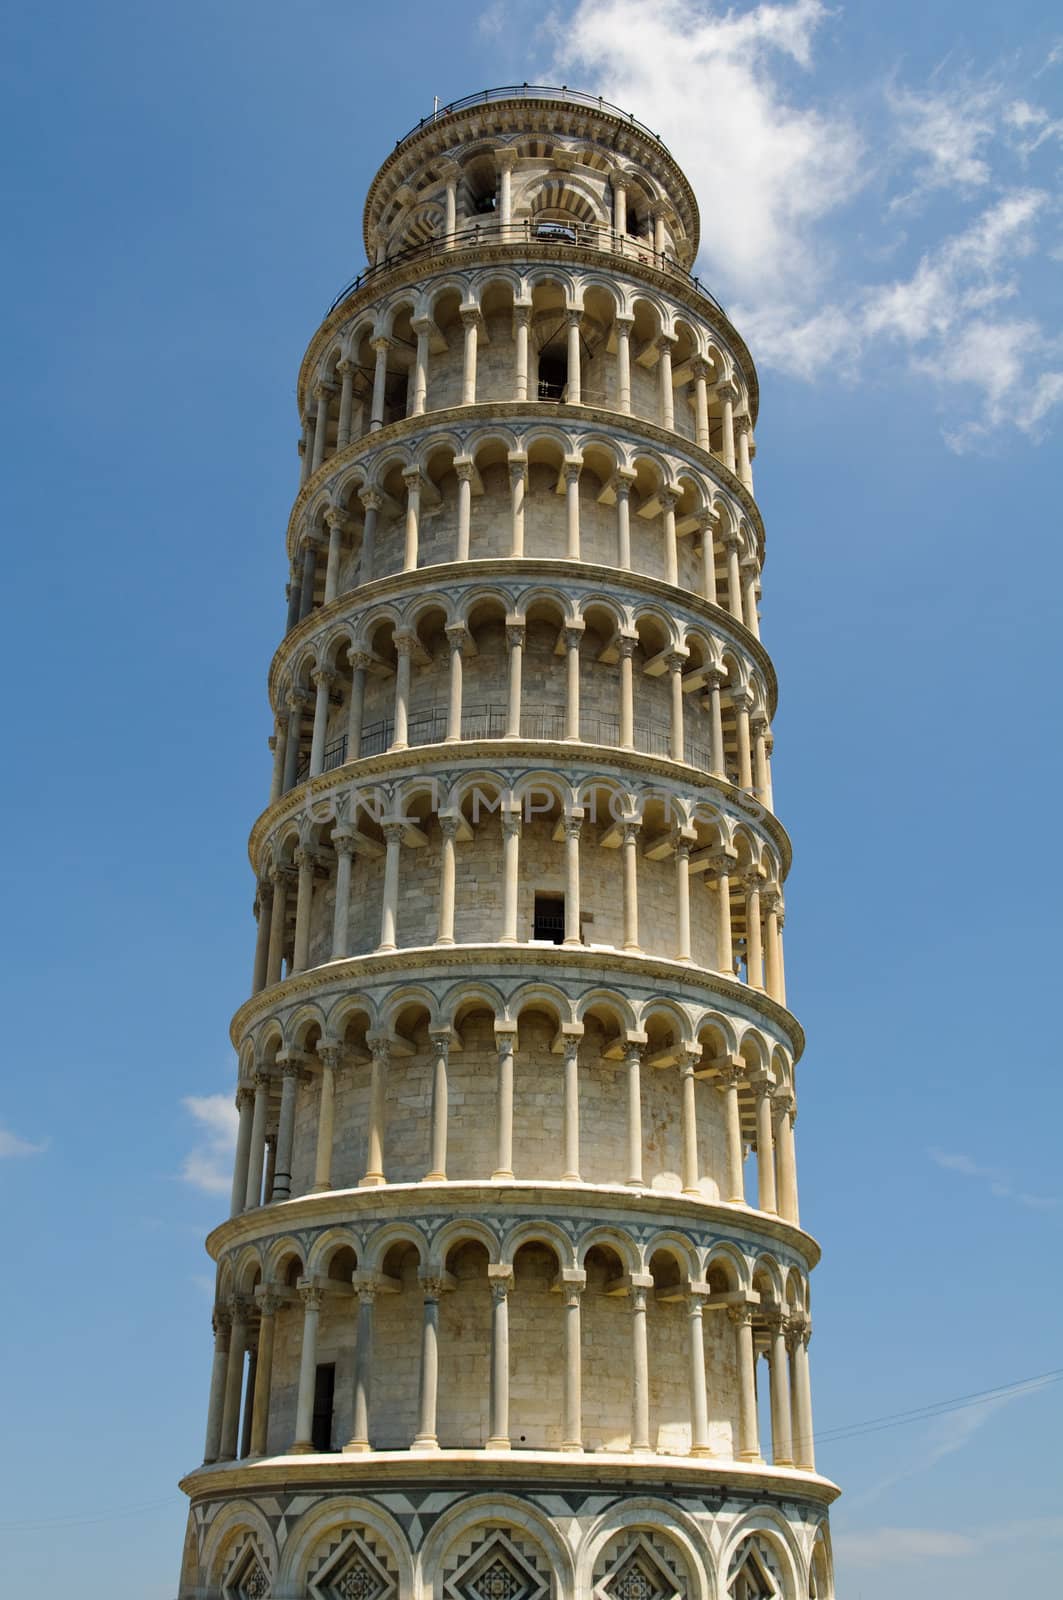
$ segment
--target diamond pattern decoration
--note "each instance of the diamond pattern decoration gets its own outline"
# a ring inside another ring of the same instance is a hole
[[[619,1541],[605,1550],[605,1575],[595,1587],[596,1600],[679,1600],[686,1592],[685,1586],[679,1581],[664,1552],[655,1547],[644,1534],[620,1545]]]
[[[664,1592],[647,1565],[636,1555],[631,1557],[609,1581],[607,1587],[609,1594],[617,1600],[663,1600]]]
[[[445,1592],[449,1600],[545,1600],[550,1588],[540,1576],[534,1565],[500,1529],[481,1543],[445,1584]]]
[[[223,1587],[224,1600],[266,1600],[272,1590],[269,1574],[255,1547],[249,1541],[231,1568],[229,1577]]]
[[[359,1530],[349,1529],[326,1555],[310,1586],[310,1594],[314,1600],[395,1600],[396,1586],[394,1578]]]
[[[359,1557],[356,1557],[330,1586],[330,1592],[336,1596],[338,1600],[378,1600],[385,1587],[378,1575],[372,1571]]]

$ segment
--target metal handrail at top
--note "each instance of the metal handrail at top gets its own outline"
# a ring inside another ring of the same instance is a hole
[[[701,281],[666,253],[655,251],[650,241],[599,225],[530,217],[521,221],[502,224],[489,218],[470,222],[453,232],[387,255],[379,262],[369,265],[344,287],[329,305],[326,316],[369,281],[407,263],[438,255],[442,258],[453,250],[497,243],[522,243],[529,247],[558,246],[591,248],[647,265],[681,280],[706,299],[725,317],[726,312],[720,303]]]
[[[509,99],[545,99],[596,109],[618,117],[655,141],[667,152],[668,148],[659,134],[638,120],[633,113],[627,112],[603,98],[564,86],[550,86],[524,83],[484,90],[454,101],[424,117],[404,135],[396,140],[396,150],[427,127],[453,113],[476,106]]]

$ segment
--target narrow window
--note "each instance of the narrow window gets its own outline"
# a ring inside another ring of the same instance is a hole
[[[534,916],[533,939],[563,944],[565,932],[565,903],[564,896],[544,894],[536,894],[534,901]]]
[[[568,380],[566,355],[561,350],[545,349],[540,353],[539,362],[538,394],[539,400],[559,402],[563,399]]]
[[[628,208],[626,222],[626,230],[629,235],[638,236],[639,232],[638,219],[637,212],[632,208]]]
[[[335,1377],[335,1363],[316,1366],[312,1431],[312,1440],[315,1451],[319,1453],[329,1452],[332,1448],[332,1430]]]

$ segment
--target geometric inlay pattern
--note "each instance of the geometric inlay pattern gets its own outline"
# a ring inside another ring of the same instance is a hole
[[[269,1574],[264,1562],[252,1543],[248,1541],[239,1554],[230,1569],[229,1575],[223,1586],[224,1600],[267,1600],[271,1587]]]
[[[635,1538],[611,1541],[601,1553],[596,1569],[595,1595],[601,1600],[680,1600],[686,1593],[686,1588],[677,1576],[661,1542],[641,1531]]]
[[[776,1600],[782,1592],[778,1579],[772,1570],[774,1563],[770,1561],[765,1545],[760,1541],[753,1539],[741,1545],[735,1559],[738,1564],[729,1584],[728,1593],[735,1600]]]
[[[543,1600],[550,1593],[550,1584],[539,1575],[533,1556],[500,1530],[494,1530],[480,1540],[445,1582],[444,1589],[450,1600]]]
[[[310,1593],[314,1600],[393,1600],[398,1591],[395,1579],[366,1539],[356,1529],[350,1529],[326,1555],[325,1559],[310,1585]]]

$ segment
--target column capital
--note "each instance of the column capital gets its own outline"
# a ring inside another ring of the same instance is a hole
[[[324,1066],[335,1070],[339,1067],[343,1054],[343,1048],[341,1042],[334,1040],[319,1040],[316,1046],[316,1052]]]
[[[714,392],[721,401],[725,403],[729,402],[733,405],[739,398],[739,392],[735,384],[729,378],[723,378],[716,384]]]
[[[624,314],[615,316],[613,326],[620,332],[626,335],[629,334],[634,324],[634,316]]]
[[[408,490],[421,489],[425,482],[425,476],[420,466],[412,465],[403,469],[402,474],[403,479],[407,486]]]
[[[567,623],[562,630],[562,636],[567,650],[579,649],[585,632],[585,625],[582,621],[577,623]]]
[[[323,380],[316,383],[313,390],[314,396],[319,402],[327,401],[335,391],[335,385],[329,382]]]
[[[582,456],[576,455],[565,455],[563,462],[563,470],[566,483],[578,482],[584,465]]]
[[[284,1303],[283,1298],[272,1285],[260,1286],[255,1290],[255,1298],[261,1317],[273,1317]]]
[[[386,1068],[390,1064],[391,1042],[389,1038],[378,1035],[367,1036],[367,1043],[370,1049],[374,1066]]]
[[[470,456],[455,456],[453,462],[454,470],[459,481],[466,482],[474,481],[476,474],[475,459]]]
[[[356,364],[348,358],[344,356],[337,364],[336,369],[342,378],[346,378],[348,374],[352,374],[356,369]]]
[[[291,866],[286,864],[277,864],[270,869],[272,880],[275,888],[282,886],[286,888],[290,887],[294,881],[295,874]]]
[[[297,1285],[298,1292],[303,1302],[306,1311],[319,1310],[323,1302],[325,1294],[324,1288],[312,1280],[300,1280]]]
[[[272,1082],[270,1073],[264,1067],[260,1066],[255,1069],[253,1076],[256,1092],[259,1090],[269,1091]]]
[[[669,650],[665,656],[665,661],[669,671],[674,673],[681,672],[689,657],[689,651],[685,650]]]
[[[293,1079],[297,1081],[303,1076],[306,1059],[305,1055],[299,1051],[292,1051],[285,1054],[278,1054],[276,1061],[281,1070],[282,1079]]]
[[[505,630],[507,647],[523,647],[526,635],[526,626],[523,622],[515,623],[506,622]]]
[[[444,1272],[429,1269],[419,1274],[423,1299],[427,1302],[437,1302],[449,1286],[449,1275]]]
[[[711,362],[705,357],[697,355],[692,358],[690,365],[693,375],[697,378],[702,378],[707,379],[711,374],[713,370]]]
[[[220,1303],[214,1307],[212,1314],[212,1329],[217,1334],[230,1329],[233,1321],[232,1307],[228,1304]]]
[[[737,434],[745,434],[750,435],[752,432],[752,421],[748,414],[743,414],[735,417],[734,422],[734,427]]]
[[[395,844],[401,846],[406,830],[406,822],[399,820],[387,820],[382,825],[382,829],[387,845]]]
[[[316,852],[308,847],[299,845],[293,853],[293,859],[297,868],[301,869],[306,867],[313,871],[319,864],[319,858]]]
[[[379,511],[384,505],[384,496],[380,491],[374,488],[366,488],[359,491],[358,497],[365,509]]]
[[[337,854],[354,854],[356,850],[356,840],[353,830],[340,826],[331,831],[331,839]]]
[[[494,1301],[498,1302],[506,1298],[514,1283],[514,1274],[512,1266],[507,1264],[489,1264],[487,1270],[488,1281]]]
[[[494,1030],[496,1052],[500,1055],[505,1055],[513,1052],[517,1046],[518,1033],[516,1025],[501,1025],[496,1022]]]
[[[448,1027],[444,1029],[431,1030],[429,1036],[433,1049],[438,1056],[448,1057],[452,1041],[452,1030]]]
[[[439,811],[437,817],[441,831],[446,839],[455,840],[460,829],[463,819],[460,813],[453,811]]]
[[[323,514],[323,521],[331,528],[338,527],[341,531],[345,531],[349,524],[348,512],[343,508],[336,506],[329,506]]]
[[[390,338],[386,335],[380,334],[371,338],[370,343],[371,347],[375,352],[386,351],[390,350]]]
[[[461,305],[459,312],[460,318],[465,328],[475,327],[479,328],[483,322],[483,315],[479,305]]]
[[[469,630],[465,622],[460,621],[446,625],[444,630],[451,650],[464,648],[469,638]]]
[[[528,458],[526,453],[521,451],[509,451],[507,456],[510,478],[511,482],[526,480],[528,467]]]
[[[233,1327],[246,1324],[251,1314],[251,1303],[243,1296],[233,1295],[229,1301],[229,1311]]]
[[[239,1084],[236,1090],[235,1100],[238,1110],[243,1109],[244,1105],[249,1105],[253,1103],[254,1093],[254,1088],[252,1084],[244,1082]]]
[[[393,641],[398,655],[411,655],[418,642],[416,634],[408,629],[395,630]]]
[[[617,647],[620,657],[627,659],[632,659],[639,644],[638,634],[618,633],[617,638]]]
[[[323,685],[330,688],[336,677],[336,673],[331,667],[321,666],[313,669],[311,676],[315,686],[320,687]]]
[[[373,657],[370,652],[352,646],[347,653],[348,662],[355,670],[367,670],[372,663]]]
[[[728,1318],[735,1326],[752,1326],[753,1308],[747,1301],[743,1303],[728,1305],[726,1309]]]

